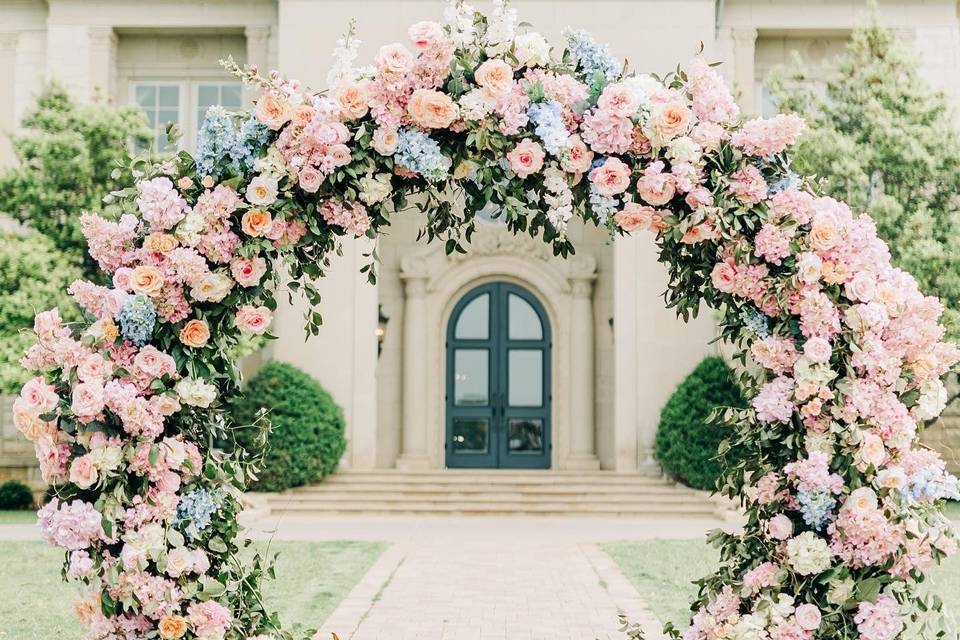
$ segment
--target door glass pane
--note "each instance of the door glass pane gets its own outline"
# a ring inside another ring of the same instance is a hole
[[[489,421],[484,418],[453,418],[453,450],[458,453],[487,453],[489,449]]]
[[[155,107],[156,101],[156,87],[152,86],[137,86],[135,92],[137,105],[147,108],[151,108]]]
[[[158,87],[158,106],[165,107],[179,108],[179,87],[167,85]]]
[[[485,340],[489,338],[489,294],[485,293],[478,296],[463,308],[457,321],[454,334],[455,339],[478,339]]]
[[[166,127],[168,123],[181,124],[179,105],[180,93],[180,87],[176,85],[147,83],[138,83],[134,88],[134,98],[136,103],[144,112],[150,125],[154,132],[154,148],[158,151],[165,151],[173,149],[174,145],[168,143],[166,136]]]
[[[489,366],[489,355],[486,349],[456,349],[454,356],[454,403],[458,406],[482,406],[488,404]]]
[[[543,419],[510,419],[508,423],[509,438],[508,444],[510,453],[543,453]]]
[[[508,327],[508,337],[512,340],[541,340],[543,336],[542,326],[539,317],[534,309],[526,300],[515,294],[509,294],[508,301],[509,322]]]
[[[241,86],[238,84],[226,84],[221,86],[221,94],[220,101],[223,106],[230,109],[237,109],[242,107],[242,99]]]
[[[519,407],[543,406],[543,352],[539,350],[525,350],[511,349],[508,356],[508,379],[509,383],[508,392],[508,401],[510,406]]]

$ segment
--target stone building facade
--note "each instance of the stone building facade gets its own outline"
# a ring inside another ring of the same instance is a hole
[[[439,469],[465,454],[487,452],[477,467],[532,463],[551,468],[655,472],[652,445],[660,409],[675,386],[713,347],[707,346],[716,330],[708,314],[684,326],[661,302],[666,279],[650,236],[610,239],[604,232],[581,226],[571,231],[578,253],[568,261],[558,260],[536,242],[511,236],[495,221],[483,222],[467,256],[446,257],[440,247],[417,242],[418,215],[402,214],[378,244],[380,281],[373,287],[359,271],[373,248],[367,241],[350,242],[320,287],[325,301],[323,332],[303,343],[301,303],[280,308],[274,332],[281,337],[262,356],[292,362],[313,374],[330,390],[346,412],[349,444],[342,468]],[[222,73],[217,61],[226,57],[279,69],[309,86],[322,87],[334,42],[354,16],[362,39],[361,59],[371,59],[379,45],[404,39],[408,23],[440,17],[440,0],[24,0],[5,0],[0,9],[0,131],[12,131],[46,80],[57,80],[80,100],[140,105],[160,132],[167,121],[178,122],[190,150],[205,108],[212,104],[240,106],[250,101],[236,82]],[[815,83],[854,27],[869,20],[869,8],[858,0],[514,0],[523,18],[557,44],[566,26],[586,29],[641,71],[664,72],[691,57],[702,44],[708,57],[719,60],[747,114],[773,110],[763,83],[771,70],[801,54]],[[917,49],[926,78],[953,98],[960,98],[960,31],[956,2],[945,0],[880,1],[877,16]],[[0,139],[0,164],[14,161],[5,137]],[[483,403],[502,406],[495,416],[472,411]],[[480,331],[460,342],[460,323],[466,332]]]

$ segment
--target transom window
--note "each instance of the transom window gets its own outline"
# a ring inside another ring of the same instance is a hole
[[[244,107],[241,83],[232,81],[182,80],[145,80],[133,82],[131,88],[132,102],[143,110],[154,133],[153,149],[162,152],[171,152],[177,150],[167,140],[166,131],[168,124],[177,125],[182,133],[180,147],[190,151],[195,150],[198,133],[209,106],[220,105],[227,109],[240,109]]]

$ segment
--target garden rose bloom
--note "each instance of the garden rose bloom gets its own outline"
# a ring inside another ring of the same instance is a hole
[[[413,67],[415,59],[412,53],[401,44],[397,43],[392,43],[381,47],[378,52],[375,61],[378,68],[389,75],[401,76],[409,72]]]
[[[272,319],[272,313],[267,307],[261,306],[244,305],[239,308],[235,316],[235,323],[237,327],[241,332],[254,335],[261,335],[266,332]]]
[[[210,336],[209,327],[205,321],[198,319],[192,319],[184,325],[179,334],[179,338],[182,343],[188,347],[197,348],[205,346],[209,340]]]
[[[229,293],[233,286],[233,282],[229,276],[219,272],[209,272],[200,277],[194,284],[190,292],[191,297],[195,300],[200,301],[207,301],[218,302],[224,299]]]
[[[607,111],[617,116],[626,117],[632,116],[637,112],[639,105],[637,101],[635,92],[624,83],[614,83],[606,86],[603,91],[598,100],[598,107]]]
[[[832,348],[830,342],[824,338],[820,337],[813,337],[804,342],[804,355],[814,363],[820,364],[829,362],[832,354]]]
[[[643,176],[637,180],[637,191],[642,199],[653,206],[660,206],[670,202],[676,193],[676,187],[672,176],[668,173],[662,173],[663,162],[655,162],[646,168]]]
[[[347,82],[338,87],[335,93],[335,98],[340,108],[340,113],[346,121],[359,119],[366,115],[369,109],[370,83],[366,80],[357,82]]]
[[[312,106],[304,104],[297,106],[294,110],[291,120],[293,124],[298,127],[304,127],[312,121],[314,116],[314,110]]]
[[[446,41],[446,37],[442,25],[433,21],[421,21],[410,26],[408,30],[408,36],[412,42],[415,49],[422,51],[429,50]]]
[[[375,150],[382,155],[389,156],[395,153],[399,140],[398,134],[396,130],[380,127],[374,131],[372,139],[372,145]]]
[[[104,408],[104,390],[101,382],[84,382],[76,385],[73,390],[72,395],[71,409],[76,416],[83,422],[88,422],[95,418]]]
[[[159,253],[167,253],[177,247],[179,243],[176,237],[170,234],[155,232],[148,235],[144,240],[144,247],[149,251]]]
[[[529,139],[524,139],[515,146],[507,155],[507,160],[510,167],[521,179],[538,172],[542,169],[545,155],[543,149],[540,144]]]
[[[291,106],[286,97],[276,94],[269,90],[265,90],[257,101],[255,111],[255,116],[259,121],[270,129],[275,131],[280,129],[286,122],[290,120],[292,111]]]
[[[876,293],[876,289],[877,279],[875,274],[869,271],[859,271],[854,276],[845,286],[845,293],[849,299],[861,302],[870,302],[874,297]]]
[[[184,636],[188,629],[188,624],[186,618],[178,614],[165,616],[158,622],[158,631],[159,635],[162,640],[178,640]]]
[[[818,607],[809,603],[798,605],[794,613],[798,626],[807,631],[814,631],[820,626],[822,615]]]
[[[42,377],[37,377],[29,380],[21,389],[19,398],[24,409],[37,415],[49,412],[56,408],[59,398],[53,385],[46,383]]]
[[[651,123],[654,129],[661,139],[668,140],[683,134],[687,132],[691,122],[692,113],[686,105],[680,102],[670,102],[655,106],[651,115]]]
[[[476,69],[474,77],[476,82],[481,88],[484,95],[494,100],[504,97],[511,91],[514,81],[512,67],[502,59],[492,58],[485,61]]]
[[[191,551],[185,547],[177,547],[170,550],[167,557],[167,564],[166,573],[170,576],[175,578],[192,570],[193,566],[193,557]]]
[[[878,469],[882,465],[886,458],[886,450],[882,439],[878,436],[870,432],[863,432],[861,441],[857,455],[858,460],[864,465],[871,465]]]
[[[70,473],[69,477],[70,481],[82,489],[86,489],[92,486],[96,483],[98,476],[97,468],[93,465],[90,454],[75,458],[70,467]]]
[[[245,287],[249,287],[257,285],[266,271],[266,262],[263,257],[258,256],[251,259],[240,257],[235,258],[230,264],[231,274],[236,282]]]
[[[270,228],[273,221],[270,213],[262,209],[250,209],[244,213],[241,219],[241,228],[248,236],[255,237],[260,237],[266,235]]]
[[[298,183],[301,189],[308,193],[313,193],[317,192],[324,178],[323,174],[315,168],[308,166],[301,170],[298,174]]]
[[[725,261],[716,264],[711,273],[711,280],[714,287],[718,290],[724,293],[732,293],[736,285],[736,269],[734,265],[731,261]]]
[[[547,65],[550,61],[550,45],[542,34],[535,32],[528,32],[516,36],[514,40],[514,53],[518,61],[519,65],[528,67],[543,66]]]
[[[799,255],[798,266],[798,273],[800,280],[806,284],[814,284],[818,282],[820,278],[822,269],[822,260],[817,254],[810,252],[806,252]]]
[[[659,230],[662,222],[662,213],[651,207],[632,202],[629,202],[625,204],[623,209],[614,215],[614,222],[621,228],[628,232],[632,232],[638,230]]]
[[[777,514],[767,522],[767,530],[770,537],[776,540],[786,540],[793,534],[793,524],[789,518],[783,514]]]
[[[207,408],[216,398],[217,392],[216,387],[200,379],[188,378],[184,378],[176,384],[175,389],[179,397],[185,404]]]
[[[614,157],[608,157],[603,164],[593,169],[590,173],[589,177],[597,192],[604,196],[612,196],[624,192],[630,185],[631,168],[618,158]]]
[[[409,113],[414,123],[424,128],[441,129],[449,127],[458,116],[458,108],[449,96],[438,91],[427,89],[418,89],[412,95],[407,107]]]
[[[594,154],[587,146],[578,135],[573,135],[568,138],[569,147],[561,158],[561,166],[566,172],[577,174],[582,174],[589,170],[593,162]]]
[[[878,498],[875,492],[869,487],[860,487],[852,492],[845,502],[843,507],[857,513],[865,513],[870,512],[876,509],[878,505]]]
[[[150,265],[140,265],[132,269],[130,276],[130,286],[134,292],[150,296],[155,296],[159,294],[164,284],[164,277],[162,272],[158,269]]]
[[[277,179],[268,176],[260,175],[251,180],[246,190],[245,194],[247,201],[254,205],[261,206],[266,206],[271,204],[276,201],[278,190],[278,183]]]

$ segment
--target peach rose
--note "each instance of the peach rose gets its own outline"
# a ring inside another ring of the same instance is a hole
[[[484,95],[493,99],[499,99],[511,91],[514,81],[512,67],[501,59],[493,58],[485,61],[476,69],[474,77],[476,82],[481,88]]]
[[[684,134],[690,126],[692,112],[686,105],[680,102],[669,102],[657,106],[652,113],[651,120],[653,126],[662,138],[669,139]]]
[[[85,455],[75,459],[71,464],[69,474],[70,482],[76,484],[79,488],[85,489],[90,487],[97,482],[98,474],[97,469],[93,464],[89,455]]]
[[[357,82],[348,82],[340,86],[335,93],[335,98],[339,105],[341,114],[344,120],[354,120],[359,119],[366,115],[369,109],[370,87],[370,82],[365,80]]]
[[[241,228],[248,236],[255,237],[261,237],[267,232],[272,224],[272,218],[269,212],[262,209],[250,209],[244,213],[241,219]]]
[[[150,265],[140,265],[132,269],[130,276],[130,286],[134,292],[150,296],[155,296],[159,294],[164,284],[164,278],[162,272],[157,268]]]
[[[167,253],[178,246],[178,241],[176,237],[170,234],[160,233],[150,233],[144,240],[144,247],[149,251],[159,253]]]
[[[188,176],[184,176],[179,178],[176,183],[178,187],[181,191],[189,189],[193,186],[193,180]]]
[[[313,120],[314,110],[311,105],[299,105],[294,111],[292,117],[292,122],[295,126],[303,128]]]
[[[811,245],[815,251],[826,251],[833,247],[839,239],[840,234],[836,217],[831,212],[818,212],[814,217],[811,227],[810,236]]]
[[[239,257],[235,258],[231,263],[230,268],[233,277],[241,286],[248,287],[257,285],[266,271],[266,261],[260,256],[250,259]]]
[[[160,637],[164,640],[178,640],[186,634],[188,627],[187,619],[180,615],[169,615],[162,617],[158,624],[158,630]]]
[[[593,169],[589,174],[589,178],[598,193],[604,196],[613,196],[623,192],[627,189],[630,183],[631,168],[618,158],[611,156],[605,160],[603,164]]]
[[[210,175],[205,175],[201,182],[202,186],[208,189],[212,189],[215,184],[214,178]]]
[[[197,348],[205,346],[209,340],[210,336],[209,327],[205,321],[198,319],[192,319],[184,325],[179,334],[179,338],[182,343],[188,347]]]
[[[542,169],[545,155],[543,149],[540,144],[529,139],[524,139],[515,146],[507,155],[507,160],[511,169],[516,173],[518,177],[523,178],[538,172]]]
[[[628,232],[632,232],[638,230],[654,230],[658,228],[661,223],[662,218],[662,214],[652,207],[633,202],[629,202],[625,204],[623,209],[614,215],[614,222],[622,229]]]
[[[561,158],[561,167],[566,171],[570,173],[581,174],[587,172],[590,168],[593,162],[594,154],[581,139],[579,135],[572,135],[569,139],[569,147],[567,151]]]
[[[272,320],[272,314],[267,307],[261,306],[243,305],[238,310],[235,317],[235,324],[241,332],[254,335],[261,335],[267,331],[269,325]]]
[[[16,428],[30,441],[35,441],[42,435],[55,433],[57,428],[55,423],[41,420],[35,412],[30,410],[22,398],[17,398],[13,404],[13,421]]]
[[[409,113],[414,123],[425,128],[442,129],[450,126],[458,116],[458,110],[456,105],[449,96],[438,91],[427,89],[417,89],[412,95],[407,107]]]
[[[433,21],[422,21],[414,24],[408,29],[408,35],[416,49],[422,51],[430,49],[447,40],[442,25]]]
[[[275,131],[280,129],[285,123],[291,119],[292,109],[290,104],[286,97],[278,95],[266,89],[257,101],[255,112],[256,117],[259,121],[270,129]]]

